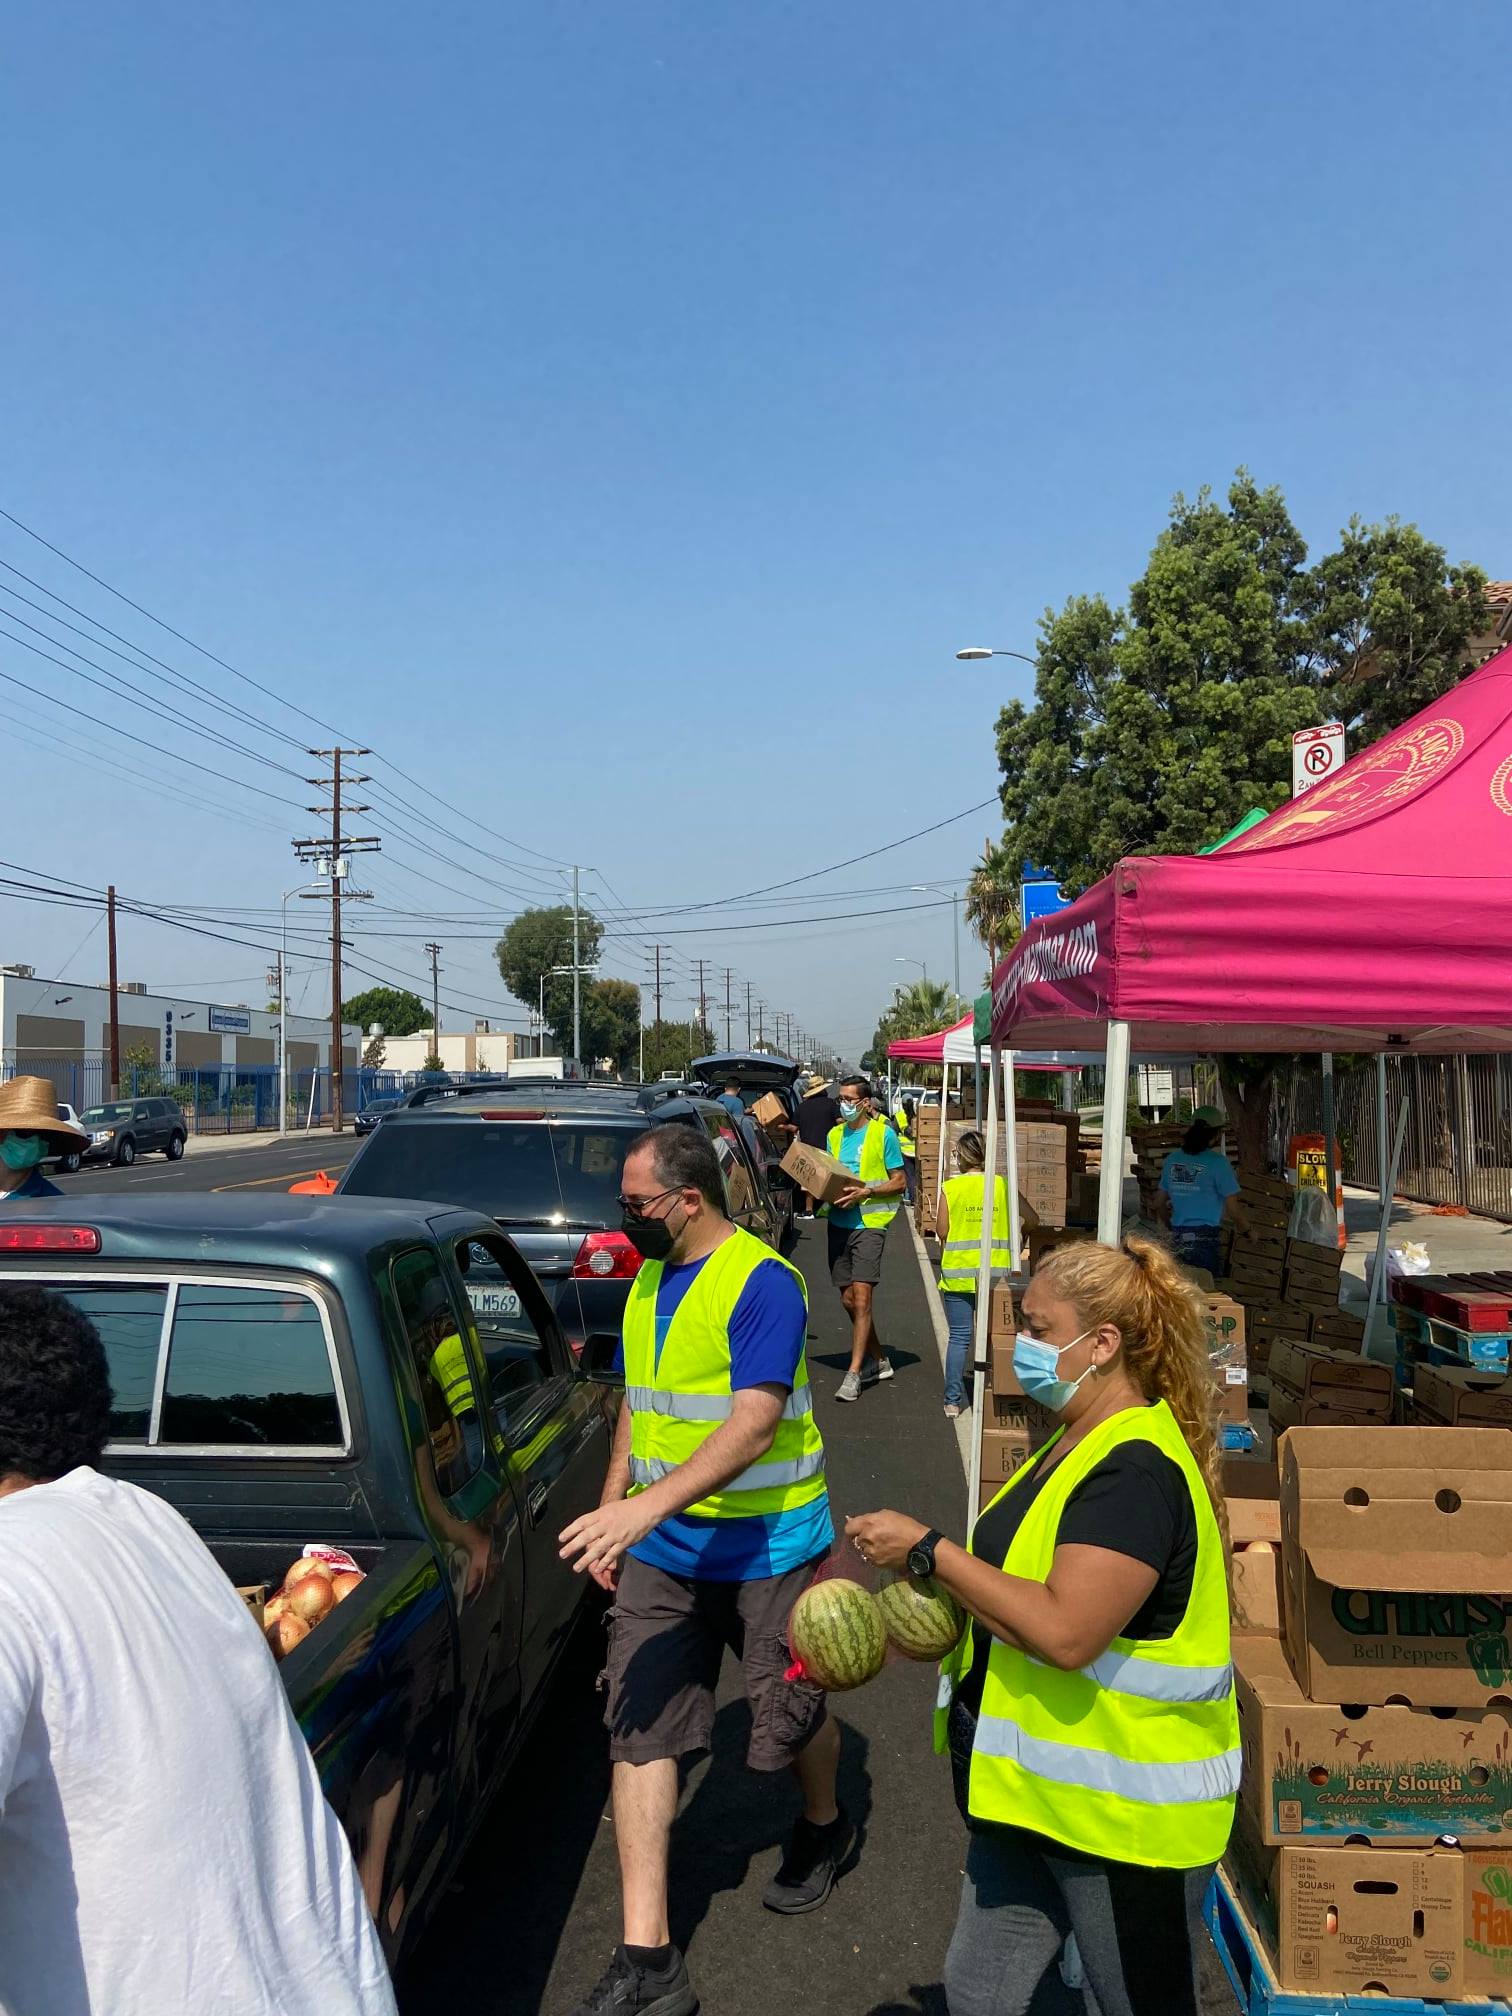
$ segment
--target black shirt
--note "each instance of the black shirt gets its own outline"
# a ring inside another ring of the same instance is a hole
[[[1197,1523],[1185,1476],[1174,1461],[1150,1442],[1134,1441],[1120,1445],[1094,1466],[1070,1494],[1058,1523],[1057,1544],[1090,1545],[1121,1553],[1148,1565],[1157,1573],[1156,1586],[1120,1635],[1138,1639],[1171,1638],[1183,1620],[1190,1598],[1197,1553]],[[979,1517],[975,1530],[974,1553],[1000,1567],[1028,1511],[1046,1482],[1043,1451],[1023,1480]],[[958,1699],[974,1714],[979,1711],[990,1640],[979,1623],[973,1626],[973,1659]]]
[[[829,1133],[839,1122],[840,1117],[838,1103],[830,1093],[822,1092],[805,1097],[798,1105],[798,1139],[807,1146],[821,1149],[826,1147]]]

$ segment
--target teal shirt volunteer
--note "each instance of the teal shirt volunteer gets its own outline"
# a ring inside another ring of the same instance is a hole
[[[867,1123],[843,1130],[839,1150],[839,1160],[860,1179],[860,1157],[867,1130]],[[904,1155],[895,1130],[890,1123],[884,1123],[884,1163],[890,1176],[904,1169]],[[862,1229],[864,1222],[860,1205],[843,1208],[832,1205],[828,1209],[829,1224],[843,1229]]]

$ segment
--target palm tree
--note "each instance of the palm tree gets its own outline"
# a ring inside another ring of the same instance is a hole
[[[968,924],[987,949],[992,967],[1013,946],[1021,932],[1019,879],[1004,843],[986,843],[982,859],[967,884],[965,911]]]

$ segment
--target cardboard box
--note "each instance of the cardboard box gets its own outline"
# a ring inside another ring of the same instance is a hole
[[[1464,1927],[1462,1992],[1468,1997],[1496,1997],[1506,2000],[1512,1992],[1512,1847],[1471,1850],[1464,1855]]]
[[[1014,1343],[1011,1339],[991,1341],[989,1352],[990,1365],[989,1380],[993,1394],[1022,1398],[1022,1385],[1013,1369]]]
[[[237,1585],[236,1592],[243,1600],[260,1630],[264,1627],[264,1612],[268,1597],[268,1588],[266,1584],[257,1585]]]
[[[1390,1402],[1381,1405],[1373,1396],[1363,1395],[1354,1403],[1342,1398],[1309,1398],[1275,1381],[1272,1374],[1268,1403],[1268,1420],[1276,1438],[1293,1429],[1304,1427],[1347,1428],[1373,1428],[1392,1424],[1394,1409]]]
[[[790,1122],[791,1117],[782,1099],[774,1092],[766,1092],[753,1103],[749,1110],[751,1117],[759,1124],[766,1127]]]
[[[1225,1867],[1257,1932],[1281,1991],[1329,1999],[1319,2007],[1337,2006],[1339,1996],[1387,1994],[1398,1997],[1451,1998],[1462,1992],[1465,1859],[1455,1848],[1261,1846],[1247,1826],[1237,1824]]]
[[[983,1426],[981,1446],[981,1476],[984,1483],[991,1480],[997,1489],[1020,1468],[1032,1452],[1027,1419],[1021,1418],[1013,1426],[1002,1428]]]
[[[1294,1427],[1280,1445],[1285,1634],[1296,1677],[1309,1698],[1376,1705],[1399,1698],[1420,1706],[1473,1707],[1512,1693],[1512,1649],[1507,1634],[1512,1598],[1512,1471],[1503,1431],[1491,1427]]]
[[[780,1166],[801,1189],[827,1203],[832,1202],[848,1187],[856,1184],[857,1178],[840,1160],[823,1151],[794,1139],[782,1158]]]
[[[1256,1541],[1268,1541],[1279,1547],[1281,1536],[1278,1471],[1273,1454],[1225,1455],[1221,1465],[1221,1478],[1229,1520],[1230,1536],[1236,1546]]]
[[[1440,1366],[1424,1363],[1415,1368],[1413,1392],[1416,1419],[1426,1424],[1512,1427],[1512,1379],[1467,1366]]]
[[[1298,1395],[1336,1408],[1350,1409],[1389,1418],[1395,1383],[1391,1367],[1321,1343],[1292,1339],[1276,1341],[1271,1350],[1268,1369],[1274,1386],[1281,1385]]]
[[[1339,1309],[1331,1312],[1311,1315],[1309,1333],[1313,1340],[1332,1344],[1339,1348],[1359,1350],[1363,1346],[1364,1330],[1363,1320],[1352,1313]]]
[[[1241,1793],[1264,1842],[1366,1840],[1372,1845],[1429,1844],[1448,1834],[1463,1842],[1502,1836],[1505,1813],[1512,1805],[1512,1723],[1498,1710],[1466,1709],[1446,1718],[1425,1707],[1334,1705],[1311,1702],[1302,1694],[1278,1638],[1244,1634],[1233,1641],[1242,1753]],[[1240,1555],[1234,1564],[1270,1558]]]
[[[1010,1346],[1017,1332],[1017,1308],[1014,1284],[1006,1279],[994,1282],[990,1298],[988,1334],[991,1340],[1007,1340]]]
[[[1236,1633],[1265,1634],[1278,1643],[1282,1626],[1281,1561],[1279,1546],[1267,1541],[1236,1545],[1231,1564],[1234,1623]]]
[[[1287,1242],[1287,1262],[1315,1267],[1327,1271],[1337,1278],[1341,1271],[1343,1254],[1337,1246],[1291,1238]]]
[[[1039,1227],[1030,1232],[1027,1239],[1028,1255],[1028,1266],[1031,1274],[1042,1258],[1058,1246],[1075,1240],[1088,1238],[1088,1232],[1080,1228],[1061,1228]]]

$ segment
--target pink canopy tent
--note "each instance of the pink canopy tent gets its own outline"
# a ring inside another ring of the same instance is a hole
[[[1212,855],[1130,857],[1068,909],[1031,927],[993,974],[993,1045],[1051,1047],[1086,1041],[1089,1023],[1123,1024],[1134,1051],[1512,1050],[1512,886],[1506,871],[1512,844],[1512,652],[1506,650],[1400,729]]]
[[[956,1024],[923,1037],[896,1040],[888,1045],[887,1056],[897,1060],[922,1064],[971,1063],[979,1061],[979,1054],[973,1040],[973,1016],[969,1014]],[[1068,1073],[1087,1063],[1101,1063],[1101,1052],[1080,1054],[1070,1057],[1020,1057],[1016,1059],[1016,1069]]]
[[[1067,909],[1032,925],[993,974],[987,1177],[993,1177],[999,1057],[1084,1043],[1099,1023],[1106,1031],[1106,1080],[1098,1237],[1116,1242],[1120,1226],[1130,1052],[1475,1051],[1512,1050],[1512,650],[1508,649],[1326,780],[1209,855],[1129,857]],[[1382,1140],[1382,1206],[1373,1294],[1382,1277],[1391,1178]],[[1004,1072],[1010,1197],[1014,1188],[1013,1071]],[[974,1359],[985,1358],[985,1325],[979,1308]],[[984,1239],[978,1301],[989,1279]],[[1384,1127],[1384,1063],[1378,1109]]]

